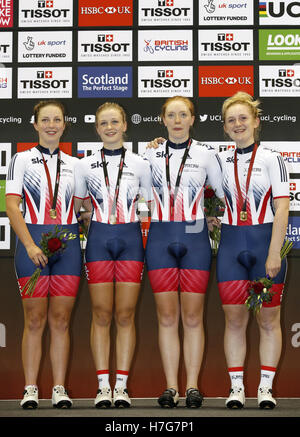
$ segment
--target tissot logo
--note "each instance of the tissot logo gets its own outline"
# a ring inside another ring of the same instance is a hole
[[[152,67],[139,67],[139,97],[158,97],[179,94],[181,93],[187,96],[191,96],[193,91],[192,82],[192,67],[177,67],[173,66],[171,67],[156,67],[156,69]]]
[[[183,26],[186,25],[193,25],[193,0],[139,0],[139,25],[170,25],[174,24]]]
[[[1,32],[0,35],[0,62],[3,63],[8,62],[12,62],[12,49],[13,45],[12,36],[12,32]]]
[[[281,96],[298,97],[300,96],[300,66],[296,65],[293,65],[292,68],[285,66],[260,66],[260,95],[267,96],[273,96],[275,95],[279,97]]]
[[[105,61],[132,61],[132,31],[125,31],[119,30],[117,31],[104,31],[100,33],[95,31],[78,31],[78,61],[95,61],[100,60]]]
[[[73,4],[72,0],[64,0],[63,2],[58,0],[19,0],[19,25],[22,27],[34,27],[47,26],[51,27],[62,26],[72,26],[73,22]]]
[[[113,0],[105,0],[101,1],[101,5],[92,0],[79,0],[78,5],[79,16],[78,19],[79,26],[132,26],[133,0],[119,0],[116,5]]]
[[[14,26],[13,25],[13,0],[3,0],[1,1],[0,2],[0,28],[5,28]]]
[[[45,68],[41,68],[37,70],[33,68],[18,68],[18,98],[48,97],[63,97],[68,98],[72,97],[72,68],[65,67],[63,68],[55,68],[51,69]]]
[[[199,97],[217,97],[215,96],[224,97],[229,96],[238,91],[243,91],[247,92],[251,95],[253,95],[253,66],[208,66],[206,67],[199,67]]]
[[[229,60],[246,59],[248,60],[253,59],[253,34],[251,30],[242,29],[237,31],[238,30],[219,31],[202,29],[198,31],[199,51],[199,59],[208,60]]]
[[[55,5],[52,4],[55,3],[51,0],[46,1],[40,0],[39,0],[37,4],[38,6],[38,8],[51,8]]]

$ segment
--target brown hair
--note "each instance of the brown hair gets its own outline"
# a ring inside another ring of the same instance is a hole
[[[61,111],[63,115],[64,121],[67,114],[66,115],[66,110],[64,105],[60,102],[56,100],[47,100],[43,101],[40,101],[39,103],[35,105],[33,109],[34,117],[34,122],[37,123],[38,121],[39,114],[42,108],[46,107],[47,106],[54,106],[58,107]]]
[[[119,111],[122,117],[124,123],[126,123],[126,113],[124,109],[119,104],[112,102],[105,102],[105,103],[98,107],[97,111],[96,112],[96,126],[98,122],[98,117],[100,113],[104,110],[110,109],[114,109]]]
[[[168,104],[173,102],[174,101],[181,101],[186,104],[192,116],[195,116],[195,108],[193,103],[189,98],[181,96],[174,96],[169,98],[168,98],[163,105],[161,111],[161,118],[162,120],[165,116],[166,111]]]

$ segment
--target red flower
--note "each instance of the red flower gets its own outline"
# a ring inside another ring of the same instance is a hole
[[[215,194],[214,190],[210,188],[206,188],[204,192],[204,198],[212,198],[216,195]]]
[[[47,241],[47,246],[49,250],[49,251],[53,253],[59,250],[62,246],[61,240],[58,238],[52,238]]]
[[[263,290],[265,287],[263,283],[261,282],[252,282],[251,284],[251,288],[253,288],[253,289],[256,294],[260,294]]]

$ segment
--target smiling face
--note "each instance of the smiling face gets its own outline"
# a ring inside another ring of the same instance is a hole
[[[247,147],[255,142],[255,130],[259,125],[259,118],[255,118],[250,108],[247,104],[241,104],[237,103],[230,106],[227,110],[224,119],[224,130],[229,137],[234,140],[238,148],[243,148]]]
[[[39,111],[37,120],[34,124],[34,129],[38,132],[39,136],[39,142],[42,146],[53,150],[58,147],[60,139],[64,131],[65,127],[65,123],[64,116],[61,109],[57,106],[53,105],[49,105],[42,107]]]
[[[124,121],[122,113],[116,108],[107,108],[109,109],[104,109],[97,114],[97,120],[96,129],[102,141],[103,141],[104,147],[112,149],[121,147],[123,143],[123,135],[127,129],[127,123]]]
[[[191,113],[190,109],[184,101],[180,100],[176,100],[169,102],[164,112],[163,120],[164,124],[167,128],[170,141],[178,144],[186,141],[189,137],[189,133],[190,129],[194,122],[195,118]]]

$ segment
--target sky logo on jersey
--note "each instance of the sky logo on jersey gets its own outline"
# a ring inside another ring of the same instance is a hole
[[[0,0],[0,28],[4,28],[13,27],[13,0]]]
[[[133,0],[118,0],[118,2],[111,0],[101,0],[101,6],[99,6],[99,2],[95,2],[94,0],[79,0],[78,5],[78,22],[79,26],[132,26],[133,22]]]
[[[114,97],[118,98],[127,97],[132,97],[132,67],[78,67],[78,97],[87,98],[109,98]]]
[[[300,56],[300,29],[259,29],[259,60],[290,60],[294,61],[299,60]]]
[[[261,25],[294,25],[299,24],[300,14],[300,2],[298,1],[285,0],[285,1],[274,0],[272,1],[263,1],[259,2],[259,20]]]
[[[220,66],[199,66],[199,97],[228,97],[239,91],[244,91],[253,96],[254,88],[254,75],[253,66],[245,65],[241,66],[231,66],[224,65]]]

